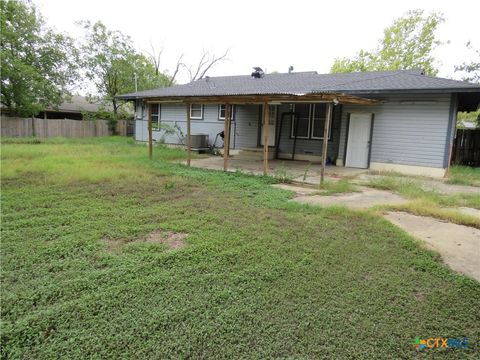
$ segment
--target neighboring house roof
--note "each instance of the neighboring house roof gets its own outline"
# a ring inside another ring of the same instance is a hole
[[[48,107],[45,111],[66,112],[73,113],[92,112],[96,112],[102,109],[108,111],[112,111],[112,106],[108,104],[104,104],[100,101],[89,102],[85,97],[78,95],[73,95],[71,99],[64,102],[57,107]]]
[[[218,96],[253,95],[277,95],[286,94],[293,95],[309,93],[350,93],[354,94],[367,93],[402,92],[400,91],[423,92],[480,92],[480,85],[461,81],[427,76],[420,70],[402,70],[400,71],[366,72],[328,74],[319,74],[315,72],[307,72],[267,74],[260,78],[256,78],[247,75],[237,76],[207,77],[187,84],[120,95],[118,98],[128,100],[144,98],[173,97]]]

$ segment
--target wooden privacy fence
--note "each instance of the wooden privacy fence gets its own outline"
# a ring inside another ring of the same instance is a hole
[[[480,167],[480,129],[458,129],[454,141],[452,151],[452,164],[469,166],[476,167]]]
[[[5,117],[1,116],[1,137],[28,137],[35,136],[40,138],[53,137],[99,137],[112,135],[108,125],[108,120],[80,120],[58,119],[25,118],[9,117]],[[118,120],[116,127],[116,134],[123,136],[127,136],[128,120]]]

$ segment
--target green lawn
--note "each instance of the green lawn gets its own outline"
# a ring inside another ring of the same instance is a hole
[[[394,359],[415,357],[414,337],[468,337],[469,350],[424,350],[420,357],[478,358],[480,331],[480,284],[474,280],[454,274],[440,262],[438,256],[421,248],[414,240],[377,215],[338,208],[322,209],[287,202],[292,194],[269,186],[273,178],[191,169],[169,162],[183,157],[182,151],[163,148],[155,148],[153,161],[148,160],[146,147],[125,139],[112,137],[103,139],[49,140],[45,143],[3,143],[2,148],[1,339],[2,358],[27,358],[31,359],[76,358],[211,358]],[[148,234],[160,230],[187,234],[185,247],[172,250],[162,244],[143,241]]]

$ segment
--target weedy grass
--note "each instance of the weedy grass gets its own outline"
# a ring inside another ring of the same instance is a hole
[[[413,201],[404,205],[383,207],[392,210],[403,210],[414,214],[433,217],[459,224],[480,228],[480,221],[476,218],[451,209],[453,207],[457,207],[462,206],[480,209],[480,188],[478,194],[466,193],[444,194],[433,190],[422,188],[421,180],[411,177],[400,176],[395,174],[387,174],[380,177],[371,179],[366,185],[378,189],[394,191]]]
[[[376,215],[339,208],[316,208],[289,202],[292,193],[268,186],[276,179],[189,168],[169,162],[184,159],[184,153],[178,149],[155,148],[153,160],[148,160],[146,147],[123,138],[55,139],[33,143],[2,143],[1,314],[1,358],[259,358],[322,358],[391,359],[414,357],[417,353],[412,343],[415,337],[467,337],[471,344],[468,350],[424,351],[423,357],[478,358],[480,283],[449,271],[436,254],[422,248],[415,240]],[[183,248],[173,249],[160,243],[137,241],[159,231],[185,235]],[[113,251],[107,247],[109,241],[123,248]]]
[[[449,177],[447,181],[448,183],[475,186],[480,186],[480,168],[476,168],[464,166],[451,166],[449,173]]]
[[[319,189],[322,190],[317,194],[322,195],[331,195],[335,194],[344,193],[357,192],[358,188],[349,181],[349,179],[342,179],[337,181],[329,180],[325,180],[323,184],[321,184]]]

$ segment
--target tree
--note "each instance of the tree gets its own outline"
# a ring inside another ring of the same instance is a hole
[[[460,65],[454,67],[456,72],[460,71],[468,74],[462,78],[462,80],[471,82],[480,83],[480,49],[473,49],[470,40],[466,45],[467,49],[476,53],[477,59],[473,60],[469,63],[464,62]]]
[[[109,30],[103,23],[99,22],[92,24],[87,21],[79,23],[84,27],[86,34],[85,42],[82,47],[84,65],[86,77],[93,82],[99,95],[112,104],[114,114],[116,118],[119,110],[125,103],[117,101],[116,96],[120,94],[154,88],[168,85],[170,78],[166,75],[158,71],[158,67],[149,59],[134,49],[131,38],[118,31]]]
[[[191,82],[201,79],[206,76],[207,72],[217,65],[221,61],[225,60],[228,54],[228,48],[222,55],[218,56],[207,51],[203,51],[203,53],[201,57],[196,65],[190,65],[182,64],[187,71]]]
[[[22,116],[32,116],[49,106],[58,106],[63,102],[65,95],[69,94],[68,90],[73,84],[77,78],[77,52],[72,39],[65,35],[57,33],[46,27],[44,20],[31,2],[11,0],[4,0],[0,1],[1,53],[1,102],[9,112]]]
[[[181,54],[178,58],[173,72],[170,78],[170,80],[167,86],[172,86],[175,82],[175,80],[181,69],[186,69],[190,82],[201,79],[206,76],[208,72],[222,61],[225,61],[228,54],[228,48],[222,55],[218,56],[209,52],[204,50],[199,60],[196,65],[186,64],[183,60],[185,54]],[[162,48],[157,52],[151,43],[151,52],[148,52],[150,60],[155,66],[157,74],[159,70],[161,57],[164,49]]]
[[[435,60],[432,54],[433,50],[442,43],[436,39],[435,32],[437,28],[444,20],[441,14],[434,12],[425,17],[423,10],[413,10],[407,12],[404,16],[399,18],[389,27],[384,30],[384,35],[376,49],[372,51],[368,51],[362,50],[352,58],[336,58],[331,69],[331,73],[344,72],[367,71],[405,70],[410,69],[423,69],[427,75],[435,75],[439,72],[435,67]]]

